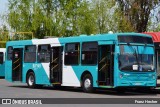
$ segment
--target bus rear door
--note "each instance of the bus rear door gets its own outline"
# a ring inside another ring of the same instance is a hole
[[[12,81],[22,81],[22,66],[23,68],[22,64],[22,60],[23,56],[22,58],[23,54],[23,48],[14,48],[13,51],[12,68]]]
[[[57,47],[51,47],[51,54],[50,59],[51,57],[50,62],[50,81],[51,83],[57,85],[55,84],[59,85],[62,84],[62,57],[63,47],[61,46]]]

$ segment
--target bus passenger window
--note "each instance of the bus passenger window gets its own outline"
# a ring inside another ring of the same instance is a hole
[[[43,62],[47,63],[50,62],[50,45],[39,45],[38,48],[38,62]]]
[[[65,65],[74,65],[79,64],[79,56],[80,50],[79,52],[80,47],[79,49],[80,44],[78,43],[69,43],[71,44],[66,44],[65,49]]]
[[[4,56],[3,52],[0,52],[0,64],[3,64],[3,60]]]
[[[12,56],[13,48],[12,46],[9,46],[7,50],[7,58],[8,60],[12,60]]]
[[[25,46],[24,58],[24,62],[31,63],[32,62],[36,62],[36,46],[34,45],[27,45],[29,46]]]
[[[97,53],[98,49],[98,43],[96,42],[85,42],[87,43],[83,43],[82,46],[82,64],[86,64],[90,65],[97,64],[97,59],[98,51]]]

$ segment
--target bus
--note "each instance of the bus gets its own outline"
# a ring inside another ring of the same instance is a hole
[[[148,35],[152,36],[155,47],[156,61],[157,75],[157,85],[160,85],[160,32],[144,32],[144,34],[148,34]]]
[[[0,48],[0,78],[4,78],[5,74],[5,53],[6,49],[4,48]]]
[[[81,35],[73,37],[52,38],[44,39],[37,39],[17,41],[10,41],[6,43],[6,47],[7,51],[6,56],[6,61],[5,70],[6,68],[5,77],[6,80],[12,82],[18,82],[27,83],[28,87],[33,88],[37,86],[50,85],[56,87],[64,86],[77,87],[81,87],[86,92],[92,92],[96,88],[110,88],[115,89],[119,91],[125,90],[125,88],[140,88],[138,87],[152,88],[156,87],[156,71],[155,66],[154,45],[151,37],[144,34],[136,33],[115,33],[113,34],[98,34],[89,36],[87,35]]]

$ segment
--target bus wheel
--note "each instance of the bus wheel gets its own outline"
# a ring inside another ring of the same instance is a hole
[[[89,74],[88,74],[84,76],[82,81],[82,85],[83,91],[89,93],[93,92],[93,80],[91,75]]]
[[[35,76],[33,72],[30,72],[27,76],[27,84],[29,88],[35,88],[36,84],[35,86]]]

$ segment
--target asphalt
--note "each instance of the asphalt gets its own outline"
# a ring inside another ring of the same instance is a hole
[[[45,87],[33,89],[27,87],[27,84],[19,83],[10,83],[3,79],[0,79],[0,98],[160,98],[160,88],[157,88],[151,91],[139,90],[126,90],[126,92],[124,93],[118,93],[115,91],[111,89],[95,89],[97,90],[93,93],[85,93],[79,88],[75,88],[67,87],[56,89],[52,87]],[[79,104],[81,105],[75,104],[65,104],[58,105],[60,104],[54,104],[54,106],[58,106],[64,107],[62,106],[68,107],[72,106],[74,107],[78,107],[82,106],[84,107],[87,105]],[[101,105],[92,104],[88,104],[87,107],[93,107],[97,106],[102,107],[106,107],[106,105],[100,104]],[[114,104],[116,105],[112,105],[112,107],[121,107],[120,104]],[[124,104],[123,107],[132,107],[132,105],[130,105]],[[53,105],[46,105],[46,107],[51,106],[53,107]],[[159,107],[156,105],[152,105],[152,107],[155,106]],[[31,105],[35,107],[38,105]],[[145,105],[145,107],[150,107],[147,105]],[[0,105],[0,107],[3,106],[5,105]],[[40,107],[41,105],[37,106]],[[26,104],[25,106],[27,106]],[[137,106],[139,106],[138,104]]]

